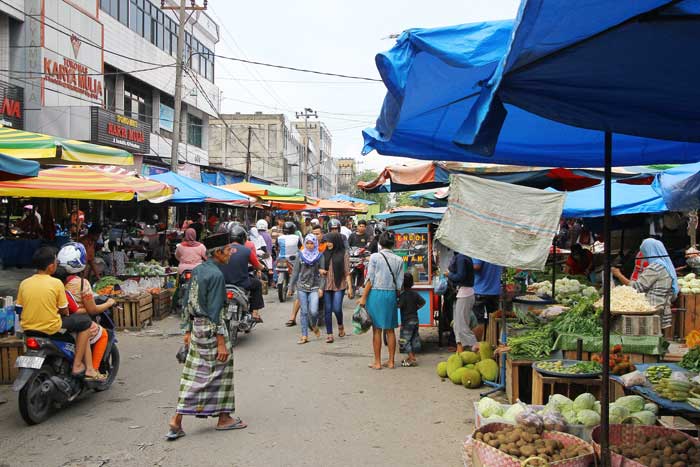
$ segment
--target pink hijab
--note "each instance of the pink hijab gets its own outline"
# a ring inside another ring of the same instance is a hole
[[[200,245],[200,244],[196,239],[196,235],[197,237],[196,231],[192,228],[188,228],[185,232],[185,238],[183,242],[182,241],[183,246],[192,247],[196,247]]]

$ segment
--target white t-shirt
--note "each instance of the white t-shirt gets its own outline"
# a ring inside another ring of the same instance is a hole
[[[287,235],[282,235],[277,238],[279,249],[279,257],[288,258],[292,257],[297,255],[299,251],[300,237],[295,234],[289,234]]]
[[[352,232],[349,228],[345,226],[341,226],[340,231],[340,232],[346,239],[350,239],[349,238],[352,233]]]

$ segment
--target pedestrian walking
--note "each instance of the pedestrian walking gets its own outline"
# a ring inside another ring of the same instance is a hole
[[[370,257],[367,273],[367,277],[363,294],[359,301],[360,306],[366,306],[373,323],[373,341],[374,361],[368,366],[378,371],[383,366],[393,369],[395,365],[396,340],[395,329],[398,325],[398,311],[397,296],[403,284],[403,260],[392,251],[394,244],[394,236],[389,232],[383,232],[379,240],[379,245],[382,249],[377,253],[373,253]],[[389,353],[389,359],[382,366],[381,359],[382,333],[385,329]]]
[[[310,233],[305,238],[304,249],[300,251],[295,260],[288,292],[289,297],[293,296],[294,291],[297,291],[301,315],[301,335],[298,344],[308,343],[308,330],[311,329],[317,337],[321,336],[318,326],[318,319],[319,301],[324,292],[325,280],[323,273],[324,269],[324,256],[319,250],[317,237]]]
[[[326,249],[324,253],[326,268],[326,275],[324,297],[324,316],[327,334],[326,343],[334,343],[332,318],[334,314],[338,325],[338,336],[342,337],[346,336],[343,321],[343,301],[346,290],[350,299],[354,298],[352,287],[348,287],[351,283],[350,259],[341,234],[333,232],[325,236],[326,244]]]
[[[472,258],[461,253],[454,256],[448,270],[444,273],[457,289],[456,301],[454,311],[454,332],[456,340],[458,353],[463,352],[465,347],[470,348],[477,344],[477,339],[472,329],[476,327],[478,323],[473,311],[473,307],[475,302],[474,283],[474,268]]]
[[[416,353],[420,351],[421,347],[421,342],[419,334],[419,325],[418,310],[424,306],[426,302],[417,292],[412,289],[414,282],[413,276],[409,273],[404,273],[403,288],[399,301],[399,306],[401,318],[401,327],[399,339],[400,351],[407,354],[407,358],[402,361],[402,367],[413,367],[417,365]]]
[[[218,265],[226,265],[231,255],[229,234],[217,234],[209,237],[203,241],[210,259],[195,268],[192,273],[191,283],[184,311],[186,331],[184,342],[189,348],[181,377],[179,395],[175,416],[171,418],[166,439],[173,441],[185,435],[182,425],[182,415],[208,416],[218,416],[217,430],[229,430],[246,428],[246,424],[238,418],[230,417],[235,410],[234,381],[234,361],[222,312],[226,301],[225,278]]]

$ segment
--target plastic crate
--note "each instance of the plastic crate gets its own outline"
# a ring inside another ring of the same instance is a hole
[[[656,315],[645,316],[635,315],[620,315],[615,318],[613,324],[612,331],[618,334],[630,336],[662,336],[661,325],[661,318]]]

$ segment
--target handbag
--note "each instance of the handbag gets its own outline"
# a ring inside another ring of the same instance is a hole
[[[391,274],[394,283],[396,295],[396,303],[397,307],[399,306],[400,302],[400,298],[401,292],[398,287],[396,277],[388,261],[388,260],[384,254],[380,252],[379,254],[383,257]]]

